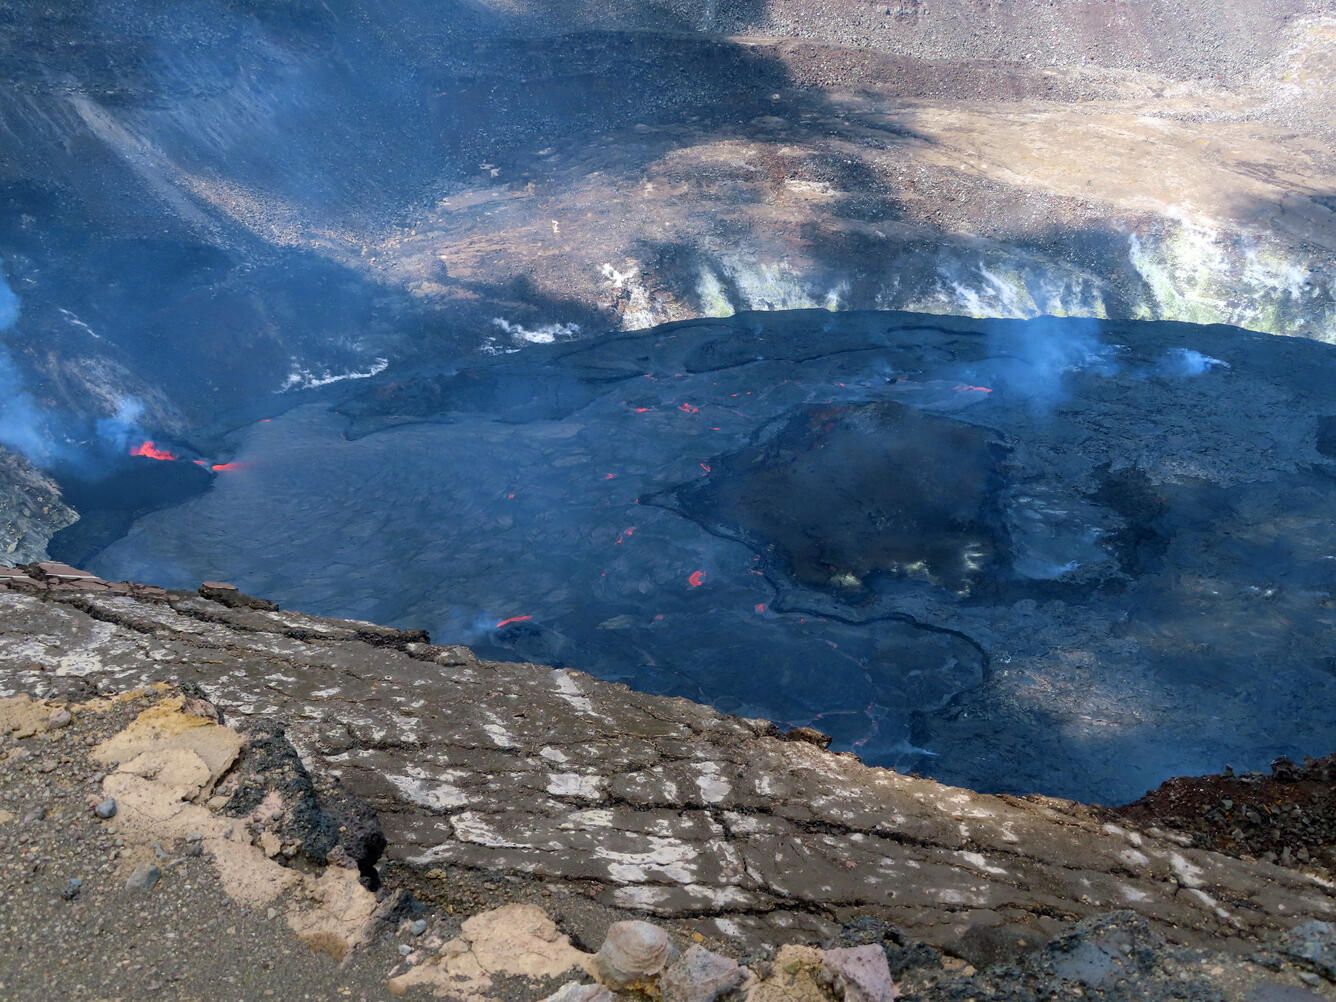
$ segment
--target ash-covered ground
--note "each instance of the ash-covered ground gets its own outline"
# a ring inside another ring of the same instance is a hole
[[[1219,327],[1054,320],[982,322],[901,314],[806,311],[693,322],[586,343],[532,347],[453,367],[399,372],[236,430],[229,463],[204,495],[146,516],[88,563],[98,575],[184,586],[219,577],[293,608],[429,629],[439,641],[468,643],[486,657],[576,667],[647,690],[690,697],[736,713],[821,729],[867,760],[981,790],[1044,793],[1106,803],[1130,801],[1169,775],[1264,767],[1276,756],[1322,755],[1336,740],[1333,474],[1335,397],[1330,346]],[[141,475],[195,464],[138,459]]]

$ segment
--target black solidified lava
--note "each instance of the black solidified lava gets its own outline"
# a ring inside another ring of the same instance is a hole
[[[710,477],[676,491],[676,501],[691,518],[723,532],[736,531],[800,585],[837,591],[846,597],[864,591],[887,574],[926,581],[959,594],[969,592],[977,579],[995,569],[1007,548],[1000,494],[1005,482],[1000,470],[1006,447],[989,430],[890,401],[810,407],[798,411],[770,438],[714,461]]]
[[[79,520],[54,535],[48,546],[48,555],[55,560],[82,567],[109,544],[122,537],[138,518],[150,512],[177,504],[203,493],[212,483],[215,475],[192,462],[161,462],[145,458],[132,458],[124,461],[122,468],[100,478],[76,469],[54,471],[63,496],[80,514]]]

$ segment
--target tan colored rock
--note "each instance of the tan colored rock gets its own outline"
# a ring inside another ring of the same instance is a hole
[[[266,832],[259,847],[251,844],[251,835],[241,820],[222,816],[194,800],[208,793],[237,756],[241,747],[241,735],[209,719],[183,711],[184,699],[171,696],[144,710],[129,726],[94,749],[94,757],[102,761],[120,760],[122,764],[103,780],[103,792],[117,801],[117,821],[125,837],[142,845],[187,839],[196,834],[219,879],[223,890],[232,900],[250,907],[269,905],[285,893],[291,895],[288,924],[305,943],[340,960],[364,941],[376,904],[375,896],[360,885],[357,872],[331,867],[316,876],[299,873],[268,858],[282,850],[279,837]]]
[[[92,757],[99,762],[118,761],[125,764],[147,750],[183,749],[195,753],[210,772],[200,792],[207,793],[235,760],[242,746],[242,739],[236,732],[209,719],[184,711],[185,698],[179,696],[163,700],[146,709],[125,729],[98,745],[92,752]]]
[[[574,947],[542,910],[533,905],[512,904],[471,917],[462,924],[462,937],[444,944],[438,956],[390,980],[387,987],[391,994],[401,995],[414,985],[432,986],[437,994],[466,999],[482,999],[491,987],[493,974],[539,979],[555,978],[571,970],[585,967],[589,956]]]
[[[314,950],[327,953],[340,962],[350,950],[366,941],[376,905],[375,895],[361,886],[357,872],[331,866],[317,878],[306,877],[303,881],[305,897],[314,907],[306,907],[301,901],[289,912],[287,920],[289,927]]]
[[[659,927],[645,921],[632,920],[613,923],[609,928],[603,944],[594,958],[595,974],[602,983],[615,990],[651,988],[653,980],[674,960],[674,952],[667,933]]]
[[[263,832],[259,839],[259,845],[261,849],[267,857],[272,858],[278,855],[282,849],[281,842],[278,836],[271,832]]]
[[[153,781],[157,784],[173,788],[179,800],[192,800],[200,794],[211,779],[212,772],[206,762],[195,752],[187,748],[164,748],[140,753],[119,767],[121,772]]]
[[[483,967],[488,971],[537,978],[555,977],[582,964],[587,955],[572,946],[566,936],[562,935],[549,917],[537,906],[525,904],[512,904],[471,917],[462,924],[462,934]]]
[[[34,701],[27,694],[0,700],[0,733],[12,734],[16,738],[23,739],[45,731],[51,709],[46,703]]]

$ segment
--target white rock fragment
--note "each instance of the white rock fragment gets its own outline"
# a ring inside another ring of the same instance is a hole
[[[576,982],[571,982],[564,985],[542,1002],[613,1002],[614,995],[604,986],[599,984],[583,984]]]

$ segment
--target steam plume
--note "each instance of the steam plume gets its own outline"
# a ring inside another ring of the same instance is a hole
[[[1100,340],[1098,321],[1067,318],[1060,321],[1055,317],[1044,315],[1023,324],[994,325],[989,337],[990,354],[989,375],[996,384],[1025,399],[1038,411],[1047,411],[1069,396],[1068,381],[1071,373],[1092,369],[1102,375],[1112,375],[1118,370],[1111,358],[1111,349]]]
[[[0,444],[21,453],[36,465],[46,465],[56,458],[57,451],[47,416],[40,411],[31,395],[24,387],[23,378],[6,346],[0,346]],[[0,268],[0,333],[6,332],[16,324],[20,316],[20,301],[9,285]]]

